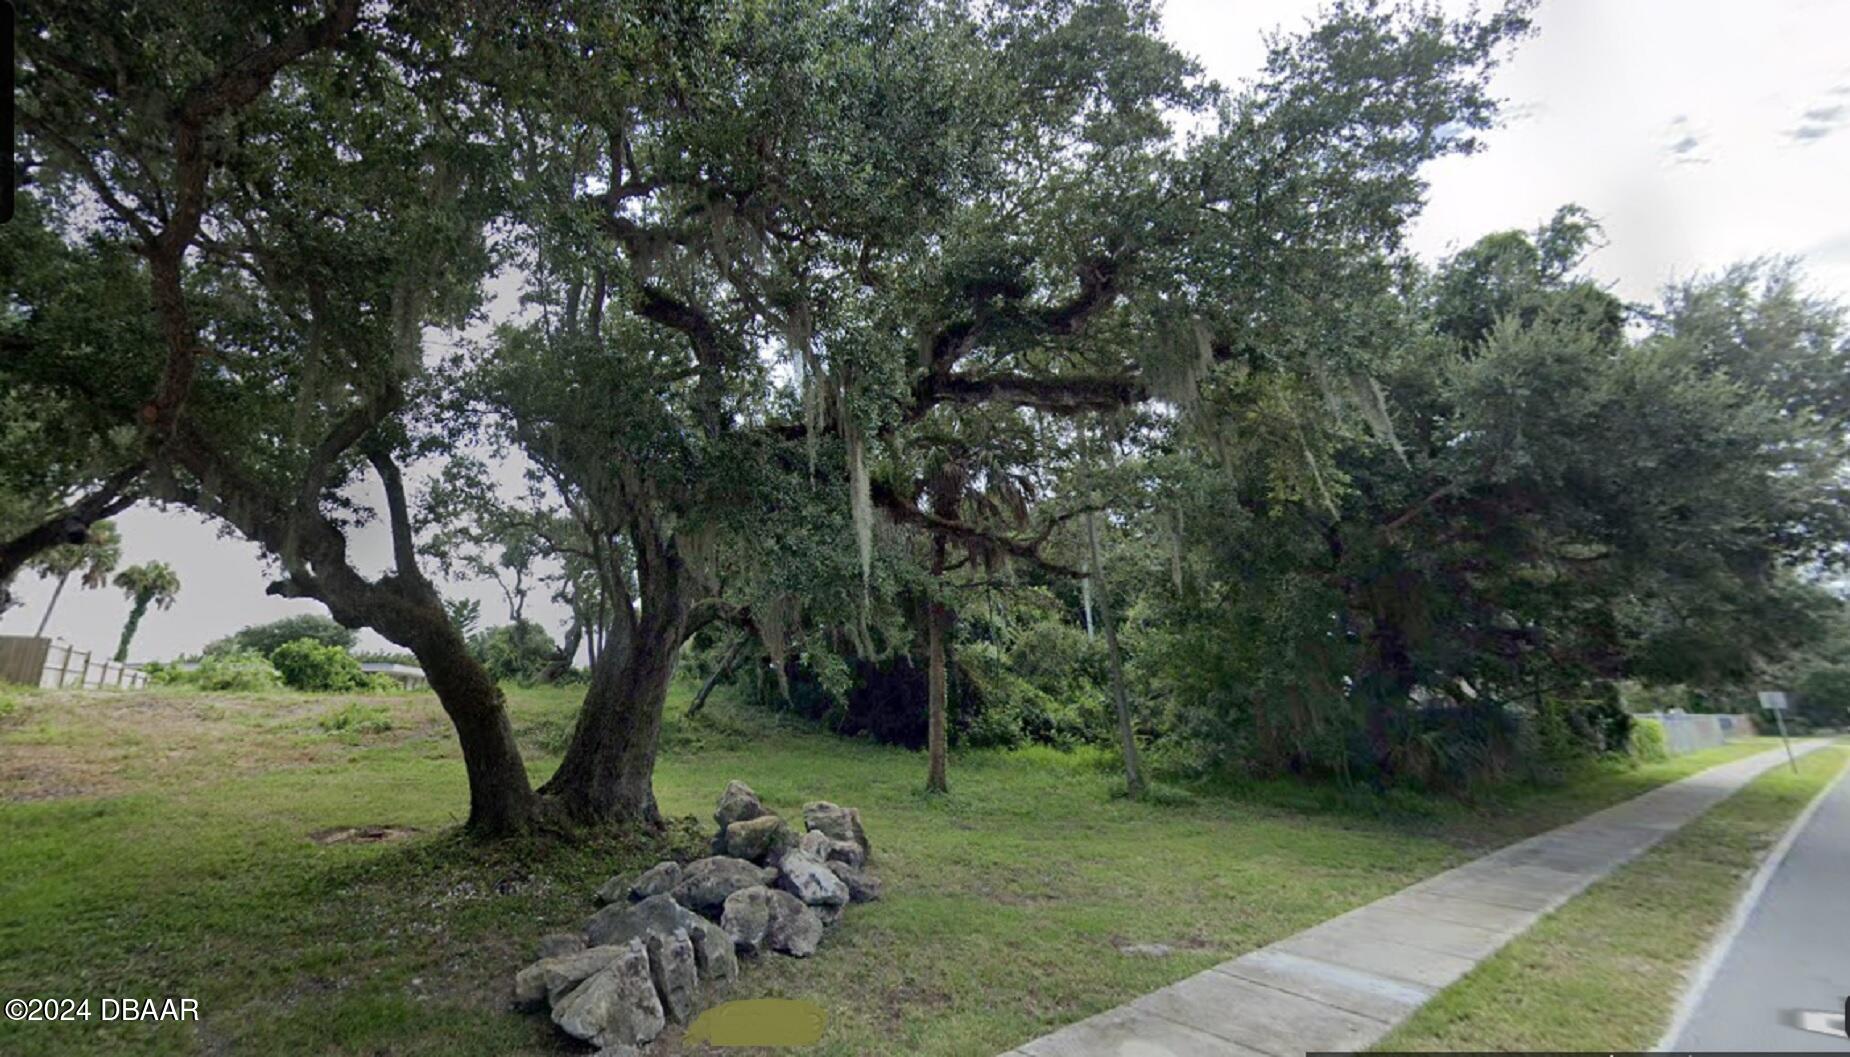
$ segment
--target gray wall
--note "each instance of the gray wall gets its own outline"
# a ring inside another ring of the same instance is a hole
[[[1752,716],[1741,715],[1654,712],[1637,714],[1638,719],[1653,719],[1659,721],[1665,730],[1667,746],[1672,755],[1680,755],[1704,749],[1716,747],[1736,738],[1755,736],[1756,730]]]

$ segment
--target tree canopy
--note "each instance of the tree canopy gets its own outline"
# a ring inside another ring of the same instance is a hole
[[[931,788],[945,790],[951,691],[1018,697],[1019,729],[1074,731],[1105,715],[1135,792],[1139,740],[1191,745],[1195,757],[1393,780],[1433,728],[1475,745],[1458,724],[1605,703],[1618,678],[1738,680],[1793,648],[1828,605],[1806,576],[1839,559],[1845,346],[1838,309],[1806,294],[1790,266],[1765,262],[1680,286],[1650,310],[1623,304],[1583,270],[1595,219],[1569,207],[1532,232],[1500,232],[1432,266],[1404,246],[1432,160],[1473,151],[1498,114],[1489,74],[1530,28],[1528,0],[1454,18],[1430,7],[1337,0],[1300,32],[1277,35],[1250,83],[1217,86],[1163,38],[1148,0],[650,2],[440,6],[330,1],[283,10],[250,3],[118,13],[87,2],[23,15],[20,117],[35,162],[22,220],[0,238],[9,267],[2,392],[24,459],[0,481],[3,527],[26,558],[138,497],[188,507],[259,543],[277,568],[272,593],[320,600],[341,628],[370,627],[417,656],[457,730],[470,776],[472,828],[499,836],[544,819],[658,826],[652,776],[667,689],[688,642],[756,643],[783,700],[807,677],[839,699],[881,673],[922,671]],[[558,772],[532,789],[493,677],[562,671],[586,642],[592,659],[584,702]],[[500,580],[512,623],[471,641],[426,569]],[[524,605],[542,582],[572,609],[564,643],[529,637]],[[350,557],[352,534],[377,521],[391,534],[392,568],[365,574]],[[1035,666],[1034,642],[1086,660],[1090,675]],[[1100,655],[1112,687],[1055,718],[1054,695],[1100,685]],[[519,310],[485,312],[494,281],[518,291]],[[1107,640],[1099,657],[1059,637],[1080,627]]]

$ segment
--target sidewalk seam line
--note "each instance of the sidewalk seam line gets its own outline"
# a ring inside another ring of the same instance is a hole
[[[1136,1011],[1142,1014],[1156,1018],[1223,1042],[1240,1049],[1273,1057],[1286,1057],[1268,1049],[1263,1049],[1250,1043],[1231,1038],[1209,1029],[1194,1024],[1190,1024],[1177,1018],[1147,1007],[1135,1007]],[[1134,1006],[1135,999],[1126,1006]]]
[[[1286,988],[1227,971],[1222,965],[1235,964],[1236,960],[1212,967],[1205,971],[1216,972],[1239,981],[1326,1007],[1386,1026],[1392,1026],[1391,1022],[1380,1017],[1352,1009],[1327,999],[1299,993]],[[1302,955],[1294,955],[1306,960],[1359,973],[1367,971],[1340,966]],[[1392,978],[1381,977],[1391,983],[1402,983]]]

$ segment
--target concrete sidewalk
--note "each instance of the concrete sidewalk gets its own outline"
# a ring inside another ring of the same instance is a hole
[[[1133,1001],[1024,1044],[1002,1057],[1297,1057],[1307,1051],[1350,1051],[1368,1048],[1437,993],[1571,897],[1694,819],[1771,767],[1786,765],[1785,750],[1776,749],[1715,767],[1503,849]],[[1800,755],[1827,744],[1821,740],[1794,745]]]

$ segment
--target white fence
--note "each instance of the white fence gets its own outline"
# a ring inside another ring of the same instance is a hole
[[[112,660],[96,658],[91,650],[78,650],[71,644],[43,638],[19,636],[0,636],[0,679],[52,689],[94,689],[111,688],[134,689],[147,685],[148,675],[139,669]]]

